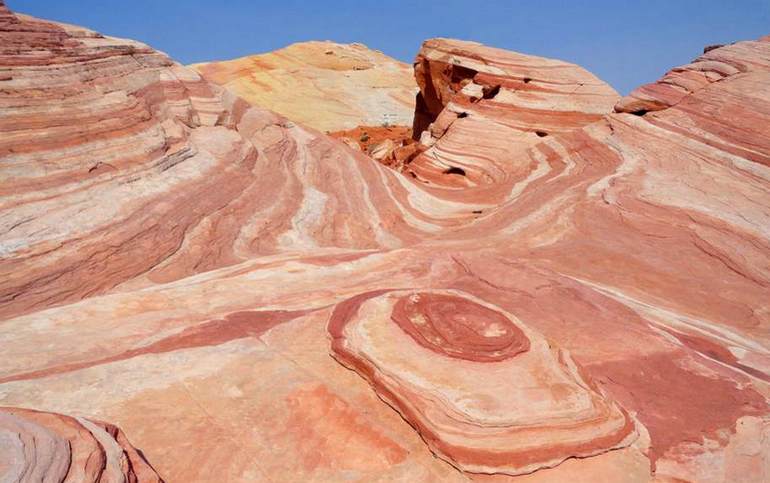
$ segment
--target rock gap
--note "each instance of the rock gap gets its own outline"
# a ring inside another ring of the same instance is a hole
[[[442,172],[445,174],[457,174],[462,176],[466,176],[466,173],[464,169],[458,167],[452,166],[451,166]]]

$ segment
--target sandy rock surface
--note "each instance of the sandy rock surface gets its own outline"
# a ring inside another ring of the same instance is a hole
[[[197,64],[191,66],[211,82],[227,88],[253,105],[274,111],[292,120],[322,131],[332,132],[352,129],[358,126],[411,125],[417,88],[414,80],[412,67],[377,51],[368,48],[362,44],[340,44],[328,41],[300,42],[272,52],[231,60]]]

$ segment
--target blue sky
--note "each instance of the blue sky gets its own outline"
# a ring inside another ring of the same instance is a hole
[[[86,26],[106,34],[137,39],[169,54],[182,63],[231,58],[272,50],[303,40],[332,40],[340,42],[361,42],[410,63],[423,39],[440,36],[474,40],[493,46],[566,60],[583,65],[624,94],[643,83],[655,80],[671,67],[688,62],[701,53],[703,45],[756,38],[770,33],[770,0],[690,0],[604,1],[513,0],[369,1],[222,0],[216,1],[194,0],[5,0],[12,9],[40,17]]]

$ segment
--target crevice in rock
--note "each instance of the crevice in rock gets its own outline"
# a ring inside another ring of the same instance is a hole
[[[416,97],[415,108],[415,114],[412,127],[413,139],[419,141],[421,135],[437,118],[444,108],[450,97],[460,92],[468,83],[472,82],[478,71],[464,66],[423,60],[424,61],[415,63],[415,74],[420,90]],[[431,63],[440,69],[431,68]]]
[[[494,99],[500,91],[501,87],[499,84],[498,85],[490,86],[485,86],[483,89],[483,94],[482,98],[485,99]]]
[[[412,127],[412,136],[414,141],[419,141],[421,133],[428,128],[428,127],[435,118],[430,113],[426,102],[422,92],[418,92],[416,96],[415,105],[415,112]]]
[[[714,50],[725,46],[725,44],[711,44],[713,45],[708,45],[703,48],[703,53],[705,54],[712,50]]]
[[[450,67],[450,77],[452,85],[458,85],[467,79],[473,79],[479,72],[475,70],[467,67],[452,64]]]
[[[464,169],[458,167],[452,166],[451,166],[442,172],[445,174],[455,174],[463,176],[466,176],[466,173]]]

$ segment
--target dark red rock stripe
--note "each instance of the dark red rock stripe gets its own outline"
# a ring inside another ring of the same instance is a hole
[[[185,329],[181,332],[144,347],[133,349],[101,359],[74,363],[0,378],[0,384],[14,381],[36,379],[66,373],[99,365],[128,359],[147,354],[157,354],[198,347],[220,345],[230,341],[249,337],[256,338],[276,326],[307,314],[311,310],[299,311],[242,311],[229,314],[222,319],[214,319]]]

